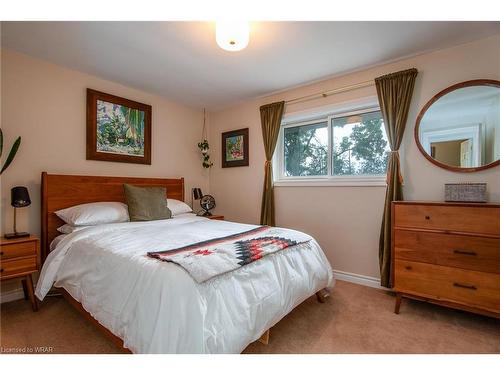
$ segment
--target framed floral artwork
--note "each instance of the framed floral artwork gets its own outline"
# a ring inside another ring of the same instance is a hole
[[[231,131],[222,133],[222,168],[232,167],[247,166],[249,165],[249,129],[247,128]]]
[[[146,164],[151,164],[151,118],[152,106],[90,89],[87,90],[87,160],[96,160],[120,162]]]

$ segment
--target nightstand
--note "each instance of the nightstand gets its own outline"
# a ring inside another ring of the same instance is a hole
[[[13,239],[0,238],[0,281],[11,279],[21,278],[24,292],[25,298],[30,300],[34,311],[38,311],[38,306],[34,291],[32,279],[32,274],[38,271],[39,265],[38,259],[39,247],[39,239],[34,236]]]
[[[206,217],[212,220],[224,220],[224,216],[222,215],[211,215],[213,216],[208,216]]]

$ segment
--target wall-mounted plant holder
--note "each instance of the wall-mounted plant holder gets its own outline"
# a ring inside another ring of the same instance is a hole
[[[208,142],[205,138],[203,141],[198,143],[198,148],[200,149],[203,159],[202,166],[205,168],[209,168],[213,166],[213,164],[210,160],[209,149],[209,144]]]
[[[199,148],[203,158],[202,166],[207,169],[213,166],[213,164],[210,160],[209,148],[209,144],[206,138],[207,134],[206,129],[206,112],[204,108],[203,117],[203,118],[202,141],[198,143],[198,148]]]

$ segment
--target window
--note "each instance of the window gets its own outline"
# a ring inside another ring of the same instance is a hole
[[[328,124],[326,121],[317,123],[307,124],[291,127],[284,128],[284,168],[285,176],[319,176],[328,174]]]
[[[315,120],[287,123],[282,125],[275,163],[278,169],[277,176],[278,181],[313,181],[342,181],[353,180],[360,181],[364,179],[383,183],[387,162],[387,155],[390,150],[385,131],[382,115],[378,108],[361,110],[327,115],[322,118]]]
[[[351,115],[331,119],[332,127],[332,138],[333,175],[382,175],[386,172],[387,156],[387,152],[390,151],[385,132],[382,116],[380,111],[371,112]]]

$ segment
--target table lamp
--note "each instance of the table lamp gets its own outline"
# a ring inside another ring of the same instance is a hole
[[[196,200],[198,200],[202,198],[203,194],[202,195],[202,190],[199,188],[192,188],[191,201],[191,206],[194,211],[194,206],[193,199]]]
[[[27,187],[21,186],[16,186],[11,189],[11,204],[14,208],[14,221],[13,228],[14,232],[12,233],[5,234],[4,238],[11,239],[30,236],[28,232],[17,232],[16,221],[16,212],[17,208],[28,207],[31,203]]]

